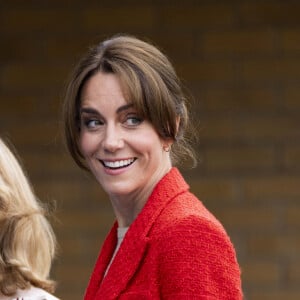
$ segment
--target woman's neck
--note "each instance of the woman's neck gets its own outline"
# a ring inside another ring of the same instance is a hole
[[[136,218],[143,208],[151,194],[154,188],[164,175],[170,171],[171,167],[170,168],[161,172],[155,176],[153,178],[144,188],[134,192],[130,194],[122,195],[110,195],[110,198],[119,227],[129,227]]]
[[[151,193],[152,192],[147,192],[149,193],[138,193],[124,196],[116,195],[110,197],[110,198],[115,215],[118,222],[119,227],[129,227],[131,224],[136,218],[144,206]]]

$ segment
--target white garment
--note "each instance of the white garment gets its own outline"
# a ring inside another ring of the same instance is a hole
[[[118,227],[117,230],[117,244],[112,257],[110,261],[109,265],[108,265],[104,276],[106,276],[107,273],[118,251],[125,236],[129,228],[130,227]]]
[[[15,295],[11,296],[4,296],[0,294],[0,300],[60,300],[42,289],[35,287],[32,286],[30,289],[23,289],[25,290],[18,289]]]

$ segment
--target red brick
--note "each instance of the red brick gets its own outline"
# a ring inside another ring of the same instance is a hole
[[[263,140],[261,141],[271,140],[280,142],[285,143],[291,141],[298,140],[300,137],[300,133],[299,129],[300,123],[300,118],[297,116],[291,116],[287,114],[283,114],[272,116],[252,116],[243,118],[239,123],[238,127],[239,133],[240,138],[247,140]]]
[[[177,30],[188,29],[201,29],[208,27],[229,26],[233,24],[234,20],[234,8],[229,5],[222,4],[190,6],[182,5],[172,5],[162,6],[160,11],[161,15],[161,20],[163,27]]]
[[[291,175],[287,176],[283,175],[277,175],[279,176],[272,175],[274,176],[262,177],[258,177],[250,179],[244,179],[243,184],[244,192],[248,200],[252,198],[263,199],[281,199],[285,201],[290,198],[300,197],[300,191],[299,187],[300,177]]]
[[[92,265],[90,264],[79,264],[77,261],[75,265],[75,263],[67,265],[59,264],[56,265],[55,270],[56,275],[58,279],[63,277],[64,281],[64,282],[67,286],[71,287],[71,285],[75,287],[81,287],[83,293],[91,273],[92,269]]]
[[[259,116],[252,115],[241,117],[235,116],[211,115],[208,117],[204,115],[199,118],[199,137],[201,142],[204,139],[209,141],[218,140],[220,141],[241,140],[249,142],[258,141],[264,142],[268,141],[285,142],[294,141],[300,139],[300,132],[298,129],[300,125],[300,119],[296,116],[290,116],[282,114],[278,116]]]
[[[21,34],[44,33],[53,34],[53,32],[60,34],[64,32],[70,32],[75,29],[78,29],[77,25],[79,24],[79,18],[76,12],[70,10],[69,8],[64,10],[58,7],[54,9],[37,8],[31,9],[26,7],[21,9],[14,7],[16,8],[6,9],[1,15],[1,23],[0,32],[13,35],[14,34]]]
[[[24,118],[29,117],[34,113],[38,113],[39,111],[38,100],[35,96],[31,95],[2,95],[0,96],[1,108],[1,114],[3,114],[3,116],[10,116],[9,119],[12,116],[19,118],[21,117]]]
[[[9,36],[7,37],[3,37],[2,43],[3,45],[0,50],[0,54],[3,60],[3,61],[10,62],[16,60],[20,60],[18,61],[24,60],[30,58],[38,59],[38,57],[40,57],[43,52],[43,44],[40,40],[34,39],[30,40],[28,37],[26,38],[22,36],[17,39],[15,37],[13,38]]]
[[[285,107],[292,111],[298,110],[299,112],[300,108],[300,103],[299,98],[300,92],[300,88],[297,83],[294,85],[287,85],[285,90],[284,99],[284,103]]]
[[[288,264],[288,281],[291,285],[292,284],[298,285],[298,284],[300,281],[300,262],[298,261],[293,261],[293,262]]]
[[[215,213],[217,214],[220,219],[226,226],[230,230],[239,230],[239,232],[247,231],[250,227],[253,231],[258,230],[269,230],[277,226],[277,222],[278,216],[277,212],[271,208],[263,207],[250,207],[246,208],[242,207],[230,207],[226,209],[220,207]]]
[[[300,226],[300,205],[293,205],[291,204],[286,208],[285,221],[289,229],[290,228],[292,230],[299,230]],[[300,187],[297,188],[300,190]],[[298,201],[298,198],[295,200]]]
[[[222,140],[224,139],[229,140],[240,137],[239,136],[239,134],[238,130],[237,125],[231,118],[219,116],[212,116],[208,117],[204,118],[204,117],[200,118],[199,123],[199,129],[198,129],[200,141],[205,140]]]
[[[295,290],[287,288],[283,288],[279,286],[279,287],[272,288],[269,290],[256,289],[256,291],[250,294],[250,295],[249,299],[262,300],[281,300],[285,299],[292,300],[296,300],[300,299],[300,292],[297,290]]]
[[[75,261],[79,262],[84,263],[88,261],[92,261],[89,259],[93,256],[95,260],[105,238],[104,234],[100,235],[96,238],[92,239],[88,236],[64,236],[60,238],[59,249],[59,256],[64,258],[64,263],[66,266],[70,264]]]
[[[44,147],[44,149],[40,149],[40,146],[38,150],[31,150],[27,152],[22,155],[24,163],[25,163],[26,167],[31,174],[36,177],[40,176],[46,173],[49,176],[65,176],[71,173],[75,173],[76,171],[80,172],[78,167],[76,166],[74,161],[72,160],[70,155],[66,151],[53,150],[49,147]],[[47,170],[41,169],[41,165],[48,165]],[[64,181],[64,183],[69,183],[69,181]]]
[[[102,30],[107,30],[109,27],[109,30],[122,32],[138,28],[140,30],[148,30],[153,28],[156,20],[155,11],[153,7],[148,5],[136,5],[133,7],[125,7],[127,6],[119,7],[106,7],[99,9],[84,9],[82,13],[82,21],[81,25],[88,30],[97,30],[98,33],[100,28]]]
[[[208,32],[201,38],[201,47],[199,47],[199,51],[203,49],[204,55],[224,55],[233,57],[236,55],[247,55],[252,57],[255,55],[259,56],[262,55],[271,55],[277,52],[274,36],[271,31],[265,30],[237,30],[235,31]]]
[[[300,59],[298,58],[291,59],[291,58],[280,59],[278,58],[270,59],[272,58],[265,58],[261,59],[250,59],[240,63],[240,67],[241,75],[240,79],[246,82],[274,82],[279,81],[287,83],[295,80],[300,77]]]
[[[198,84],[219,82],[224,83],[232,83],[236,78],[236,72],[234,66],[231,62],[227,60],[213,61],[189,61],[185,59],[184,61],[178,61],[175,66],[177,71],[179,75],[184,81],[191,82],[197,82]]]
[[[235,199],[236,194],[235,191],[236,187],[234,181],[227,179],[215,179],[202,178],[197,180],[188,180],[192,192],[196,194],[203,202],[207,202],[211,204],[213,201],[219,202],[219,205],[223,205],[220,203],[220,199],[226,201]]]
[[[73,211],[79,208],[81,208],[86,204],[84,200],[86,197],[87,191],[86,193],[85,188],[82,182],[80,183],[77,179],[76,181],[73,175],[73,180],[56,181],[44,180],[35,178],[31,181],[34,181],[35,190],[40,199],[45,200],[53,201],[57,202],[59,212],[63,209],[69,208],[71,207]],[[93,202],[93,199],[89,200]],[[59,173],[56,174],[59,175]]]
[[[43,41],[44,49],[44,56],[48,59],[53,61],[58,60],[59,63],[61,61],[66,62],[70,62],[68,69],[68,72],[71,72],[72,66],[77,60],[82,55],[89,49],[89,47],[93,46],[101,41],[101,39],[90,32],[82,32],[84,33],[71,34],[67,36],[49,36]]]
[[[252,284],[256,286],[261,286],[263,285],[268,286],[273,285],[275,286],[279,284],[281,277],[281,268],[278,262],[256,261],[251,260],[247,263],[241,265],[242,271],[242,280],[248,284]]]
[[[264,87],[238,88],[234,87],[230,88],[218,88],[208,89],[204,91],[204,95],[200,98],[202,106],[201,107],[205,110],[216,112],[236,113],[241,112],[245,112],[247,113],[255,111],[266,111],[275,110],[277,107],[277,96],[272,88]]]
[[[249,237],[248,242],[248,246],[249,256],[256,258],[265,259],[271,259],[276,260],[281,259],[282,261],[287,260],[293,260],[297,259],[300,249],[300,243],[299,239],[296,235],[283,233],[281,234],[275,231],[276,226],[274,226],[274,233],[267,233],[263,235],[259,233],[255,236]]]
[[[299,54],[300,52],[300,30],[295,28],[291,29],[283,29],[280,33],[282,37],[282,47],[283,51],[286,56],[292,54]]]
[[[1,87],[5,90],[11,90],[13,91],[17,86],[19,90],[26,91],[39,91],[47,89],[59,88],[62,89],[65,79],[68,73],[67,68],[61,64],[57,65],[43,64],[33,64],[26,62],[28,63],[20,63],[12,64],[2,69],[0,80]]]
[[[42,146],[51,145],[51,143],[54,143],[57,137],[59,128],[55,120],[51,119],[52,120],[39,119],[41,120],[31,120],[21,121],[21,125],[19,122],[8,123],[6,128],[2,128],[1,133],[9,137],[12,142],[21,147],[26,145],[34,147],[35,146]]]
[[[241,4],[239,11],[240,19],[242,24],[252,24],[250,25],[258,24],[262,24],[270,26],[283,25],[293,25],[299,24],[299,19],[300,3],[293,1],[285,1],[287,2],[279,1],[271,1],[255,2],[247,1]]]
[[[252,147],[249,146],[245,147],[231,147],[233,148],[223,147],[209,148],[206,150],[204,163],[209,171],[216,172],[224,170],[236,171],[237,170],[255,170],[273,168],[276,164],[276,157],[274,151],[274,149],[265,147]]]
[[[296,146],[290,145],[292,146],[287,146],[284,150],[283,157],[284,161],[284,165],[288,168],[293,169],[299,168],[300,166],[300,145],[294,145]]]
[[[196,51],[195,43],[195,39],[192,33],[169,32],[167,35],[163,32],[155,35],[150,41],[162,50],[169,58],[173,63],[177,63],[177,58],[183,59],[194,56]]]

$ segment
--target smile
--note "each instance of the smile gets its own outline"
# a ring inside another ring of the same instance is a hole
[[[130,158],[132,159],[128,159],[116,161],[108,161],[100,160],[104,167],[111,169],[117,169],[125,167],[127,167],[133,163],[136,159],[134,158]]]

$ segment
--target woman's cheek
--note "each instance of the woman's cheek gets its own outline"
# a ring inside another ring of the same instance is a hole
[[[82,153],[85,157],[92,151],[93,145],[93,138],[88,134],[83,132],[80,137],[79,146],[80,144],[80,149]]]

